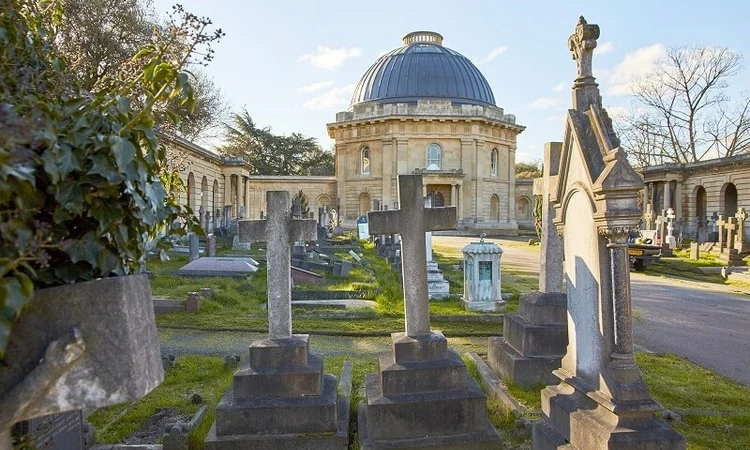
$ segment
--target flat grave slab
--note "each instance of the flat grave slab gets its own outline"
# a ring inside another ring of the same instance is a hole
[[[177,274],[181,276],[206,277],[239,277],[249,275],[258,271],[258,263],[254,259],[247,257],[202,257],[189,263],[177,270]]]

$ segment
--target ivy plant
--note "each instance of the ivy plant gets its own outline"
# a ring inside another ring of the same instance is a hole
[[[0,358],[7,345],[13,324],[33,302],[33,293],[36,289],[108,277],[140,273],[144,270],[147,244],[166,258],[165,250],[189,230],[202,232],[190,209],[177,203],[182,178],[166,170],[166,151],[155,128],[155,114],[170,114],[162,105],[178,103],[190,107],[194,99],[184,65],[198,53],[210,57],[205,48],[221,36],[221,31],[207,32],[211,21],[191,15],[176,6],[173,24],[165,29],[163,37],[133,56],[128,77],[111,81],[95,92],[83,92],[62,55],[55,50],[55,26],[63,15],[59,2],[35,0],[5,0],[0,18]]]

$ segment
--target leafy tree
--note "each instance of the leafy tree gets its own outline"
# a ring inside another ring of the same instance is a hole
[[[70,71],[79,77],[82,88],[91,92],[97,92],[113,84],[124,84],[131,76],[142,69],[139,62],[131,58],[141,48],[153,42],[163,42],[168,35],[176,39],[168,50],[175,55],[186,50],[191,44],[184,33],[174,34],[175,24],[158,20],[150,0],[66,0],[64,13],[56,31],[56,45],[69,62]],[[187,61],[183,72],[190,80],[194,101],[190,107],[176,99],[158,105],[153,111],[160,131],[179,134],[190,140],[204,141],[216,137],[229,111],[228,105],[213,81],[199,67],[212,58],[210,48],[205,55],[195,55]],[[147,101],[142,92],[132,98],[132,102]]]
[[[244,157],[252,167],[251,172],[258,175],[314,175],[332,174],[333,158],[332,154],[321,149],[314,138],[306,137],[295,132],[288,136],[274,135],[269,127],[259,128],[245,109],[242,113],[233,115],[230,123],[225,124],[225,143],[219,150],[227,156]]]
[[[516,179],[530,179],[537,178],[542,176],[542,163],[539,159],[528,162],[519,162],[515,164]]]
[[[299,202],[300,207],[300,211],[301,217],[308,217],[310,213],[309,209],[309,205],[307,197],[301,189],[292,199],[292,213],[294,210],[294,204]]]
[[[635,100],[634,112],[618,120],[617,127],[623,143],[637,166],[647,166],[668,163],[690,163],[708,158],[725,157],[750,151],[750,96],[745,94],[739,101],[732,103],[724,91],[728,86],[728,79],[742,71],[742,55],[725,48],[705,47],[669,48],[665,57],[657,61],[653,72],[633,83],[632,89]]]

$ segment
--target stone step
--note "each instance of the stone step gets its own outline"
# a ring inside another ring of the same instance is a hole
[[[216,432],[218,436],[248,434],[326,433],[337,431],[337,395],[336,378],[331,375],[325,375],[321,395],[306,395],[293,398],[275,397],[237,398],[234,394],[234,389],[230,388],[223,397],[216,409]]]
[[[562,357],[566,352],[568,338],[566,325],[558,324],[551,324],[547,325],[535,324],[526,321],[518,314],[510,314],[505,316],[503,331],[503,335],[506,342],[514,348],[520,354],[527,357]]]
[[[544,293],[538,291],[523,295],[520,299],[519,310],[520,315],[528,322],[540,324],[567,324],[567,296],[563,293]]]
[[[540,385],[547,385],[556,383],[560,380],[553,375],[552,371],[560,367],[562,357],[538,357],[532,358],[523,356],[500,337],[490,337],[488,348],[488,364],[492,369],[503,381],[515,383],[524,388],[530,388]]]
[[[366,406],[367,434],[378,440],[396,440],[418,438],[429,436],[456,435],[471,433],[483,433],[490,425],[486,407],[486,397],[474,380],[469,377],[466,387],[460,390],[440,391],[413,394],[391,395],[383,395],[378,374],[369,374],[366,379],[367,407]]]
[[[392,351],[379,354],[380,379],[383,395],[394,395],[410,393],[428,392],[459,389],[465,387],[469,376],[467,369],[459,355],[454,350],[448,350],[446,358],[437,360],[418,362],[396,363]]]
[[[242,366],[234,375],[233,384],[234,395],[239,399],[259,397],[294,397],[304,395],[321,395],[323,376],[323,365],[321,356],[310,352],[307,365],[271,370],[257,371],[248,364]]]

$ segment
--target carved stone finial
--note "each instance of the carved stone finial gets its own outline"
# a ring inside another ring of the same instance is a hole
[[[592,69],[592,63],[593,51],[597,44],[597,40],[600,34],[599,26],[594,24],[588,24],[582,15],[580,16],[576,27],[576,31],[570,36],[568,41],[569,49],[573,55],[573,59],[577,61],[578,75],[578,79],[585,78],[593,78]]]

